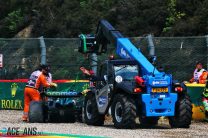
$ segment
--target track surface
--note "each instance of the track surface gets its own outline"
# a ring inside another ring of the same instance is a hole
[[[101,127],[89,126],[85,124],[81,123],[45,123],[46,124],[40,123],[25,123],[21,121],[21,119],[22,111],[6,110],[0,110],[0,130],[4,129],[5,128],[20,127],[20,130],[23,130],[25,128],[37,128],[38,133],[39,132],[50,132],[54,133],[73,134],[81,135],[94,136],[115,137],[123,138],[126,137],[126,138],[133,137],[146,137],[150,138],[157,137],[184,137],[182,138],[191,137],[208,137],[208,123],[204,122],[192,122],[192,123],[189,129],[172,129],[170,128],[167,120],[160,120],[158,126],[151,128],[144,128],[142,127],[138,124],[137,128],[132,130],[126,129],[115,129],[111,121],[106,121],[104,126]]]

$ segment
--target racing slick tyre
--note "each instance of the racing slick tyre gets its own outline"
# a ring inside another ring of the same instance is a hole
[[[190,124],[191,124],[192,114],[192,105],[190,99],[187,95],[182,95],[184,96],[179,96],[179,99],[176,104],[175,115],[174,117],[169,117],[169,123],[172,128],[189,128]]]
[[[84,105],[84,120],[86,124],[91,125],[98,126],[102,126],[104,123],[104,115],[99,114],[97,105],[96,100],[94,94],[90,93],[88,93],[85,98]]]
[[[41,123],[45,122],[45,110],[44,103],[41,101],[33,101],[30,103],[29,110],[29,115],[28,113],[29,118],[29,122],[34,123]]]
[[[136,109],[135,102],[132,98],[127,95],[120,94],[116,94],[113,100],[113,102],[111,108],[111,110],[113,121],[115,127],[121,129],[132,129],[136,127],[136,120],[135,122],[136,116]]]

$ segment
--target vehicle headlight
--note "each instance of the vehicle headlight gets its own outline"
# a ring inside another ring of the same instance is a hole
[[[115,80],[117,83],[121,83],[123,80],[124,79],[120,76],[116,76],[115,79]]]

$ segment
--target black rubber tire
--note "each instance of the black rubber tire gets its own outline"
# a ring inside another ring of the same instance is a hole
[[[45,113],[44,109],[44,105],[42,101],[32,101],[30,102],[29,111],[29,116],[28,114],[29,118],[29,122],[34,123],[41,123],[45,122],[45,117],[44,113]]]
[[[135,122],[136,116],[136,108],[135,101],[128,95],[120,94],[116,94],[113,100],[113,102],[111,108],[111,110],[114,126],[119,129],[132,129],[136,127],[136,120]]]
[[[149,127],[156,126],[158,123],[159,118],[157,117],[150,117],[140,116],[139,119],[141,125],[147,127]]]
[[[169,123],[172,128],[189,128],[191,123],[192,117],[192,106],[189,96],[185,95],[181,96],[179,96],[179,100],[176,103],[175,116],[173,117],[169,117]]]
[[[97,105],[96,100],[94,94],[90,93],[91,94],[87,94],[85,98],[84,107],[84,120],[86,124],[91,125],[98,126],[102,126],[104,124],[105,116],[100,114],[99,114]]]

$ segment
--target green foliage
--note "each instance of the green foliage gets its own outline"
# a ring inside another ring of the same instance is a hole
[[[206,35],[208,30],[207,23],[207,6],[207,0],[156,0],[152,1],[148,0],[1,0],[0,3],[0,37],[13,37],[18,32],[29,24],[34,24],[33,37],[38,37],[42,35],[45,37],[76,37],[82,33],[94,33],[96,30],[97,24],[99,20],[105,18],[110,22],[125,35],[129,37],[134,36],[142,36],[150,33],[156,36],[174,36],[197,35]],[[25,19],[27,23],[23,23]]]
[[[82,8],[86,8],[87,6],[87,0],[80,0],[80,7]]]
[[[5,21],[7,25],[8,30],[12,32],[16,32],[19,26],[22,25],[24,17],[23,19],[23,16],[21,12],[21,9],[19,9],[14,11],[13,11],[9,13],[7,17],[6,16]]]
[[[184,12],[178,12],[176,9],[176,0],[169,0],[168,7],[168,9],[169,15],[166,19],[165,27],[163,28],[163,32],[167,32],[171,30],[173,25],[179,20],[186,15]]]

